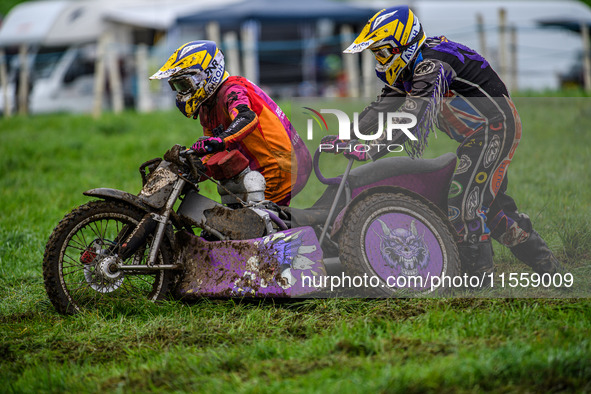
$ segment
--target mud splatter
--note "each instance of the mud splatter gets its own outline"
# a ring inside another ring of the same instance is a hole
[[[180,293],[183,299],[191,299],[203,297],[260,296],[287,297],[286,291],[281,287],[287,285],[285,278],[281,277],[278,261],[273,257],[274,251],[271,246],[267,247],[259,244],[245,242],[227,241],[209,242],[185,232],[178,232],[177,237],[177,245],[182,245],[178,259],[184,268],[184,274],[179,287]]]
[[[204,213],[207,219],[207,225],[225,235],[230,239],[235,240],[243,240],[261,237],[265,231],[265,224],[262,218],[252,210],[248,209],[238,209],[234,210],[221,206],[217,206],[210,210],[206,210]]]

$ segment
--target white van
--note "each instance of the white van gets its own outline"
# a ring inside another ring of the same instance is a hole
[[[92,111],[94,97],[94,79],[95,59],[94,54],[95,50],[91,44],[86,46],[74,46],[66,48],[45,47],[35,54],[28,57],[30,74],[28,107],[30,113],[65,112],[83,113]],[[10,61],[8,92],[8,103],[13,111],[17,111],[19,70],[18,55]],[[3,97],[0,95],[0,108],[4,108]]]
[[[30,113],[57,112],[61,111],[74,112],[91,112],[94,100],[94,72],[99,38],[107,31],[115,32],[114,44],[120,57],[129,50],[131,42],[131,33],[127,30],[116,29],[106,23],[104,17],[105,11],[130,0],[108,1],[50,1],[25,2],[17,5],[9,13],[0,28],[0,46],[6,53],[8,73],[8,84],[0,89],[0,113],[3,112],[5,97],[13,111],[17,109],[19,76],[19,48],[25,44],[28,54],[27,59],[29,72],[29,96],[28,105]],[[127,103],[132,98],[131,83],[123,86]],[[127,66],[119,61],[120,72],[124,72]],[[6,95],[2,92],[2,88],[8,89]]]

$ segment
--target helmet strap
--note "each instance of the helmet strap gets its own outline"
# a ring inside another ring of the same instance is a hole
[[[409,47],[420,41],[424,33],[422,25],[421,24],[418,34],[409,42],[404,46]]]
[[[405,81],[410,80],[410,79],[413,74],[416,67],[423,59],[422,51],[420,49],[409,62],[406,67],[402,70],[400,75],[399,78],[401,81]]]

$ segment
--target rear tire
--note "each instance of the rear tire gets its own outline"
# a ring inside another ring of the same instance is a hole
[[[133,274],[113,269],[115,262],[128,265],[145,265],[150,251],[151,238],[134,254],[124,262],[116,261],[116,252],[126,236],[140,221],[146,212],[124,203],[115,201],[92,201],[77,208],[64,217],[52,233],[46,247],[43,264],[44,283],[50,300],[59,313],[72,314],[84,309],[106,306],[112,309],[113,303],[131,301],[144,297],[150,300],[163,300],[173,289],[178,273],[173,271],[155,271],[149,274]],[[165,236],[160,246],[156,264],[172,264],[173,254],[169,239]]]
[[[369,280],[363,283],[371,283],[370,294],[376,296],[412,296],[432,293],[431,285],[434,277],[444,275],[453,277],[458,275],[460,265],[457,247],[447,222],[438,208],[426,201],[401,193],[392,194],[378,193],[365,198],[354,205],[344,221],[339,241],[342,261],[349,275],[360,276],[368,275]],[[438,288],[440,294],[450,289]]]

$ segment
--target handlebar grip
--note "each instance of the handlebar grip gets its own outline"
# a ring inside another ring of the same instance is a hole
[[[201,157],[205,156],[210,153],[209,152],[201,153],[199,153],[192,149],[188,149],[186,150],[181,152],[178,154],[184,157],[189,155],[193,155],[197,157]]]
[[[342,177],[329,178],[325,178],[321,172],[319,165],[319,158],[321,153],[320,148],[317,148],[314,154],[313,159],[313,168],[315,173],[317,177],[320,182],[326,185],[337,185],[341,183],[342,179]]]

